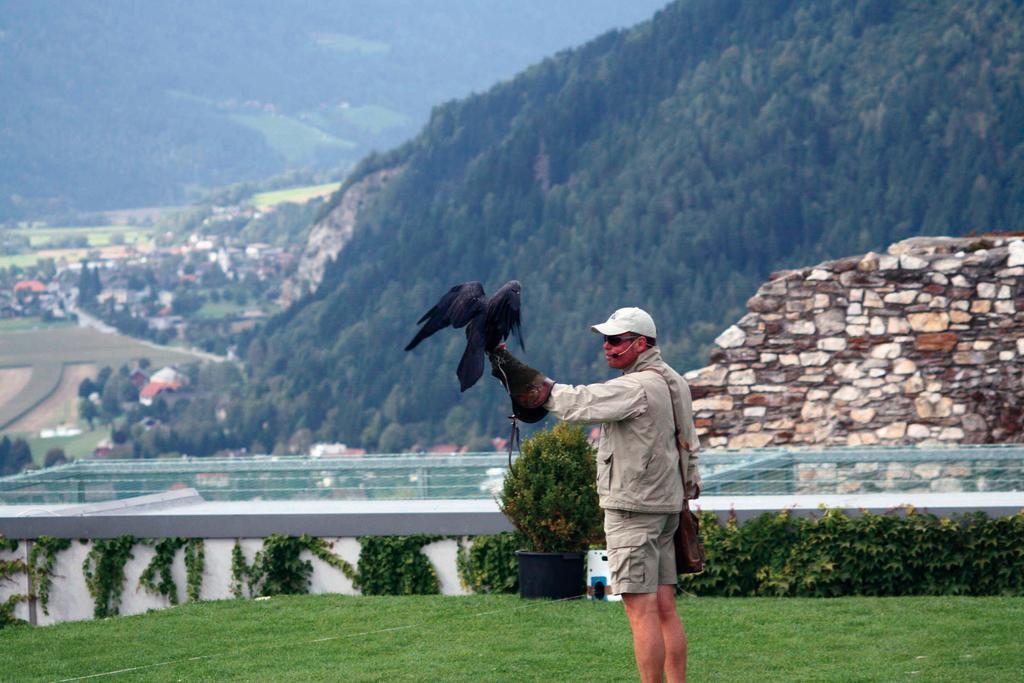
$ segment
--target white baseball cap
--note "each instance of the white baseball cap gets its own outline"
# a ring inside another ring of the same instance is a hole
[[[615,311],[606,322],[594,325],[590,328],[596,333],[607,336],[620,335],[627,332],[631,332],[651,338],[657,338],[656,327],[652,317],[644,310],[634,307],[625,307]]]

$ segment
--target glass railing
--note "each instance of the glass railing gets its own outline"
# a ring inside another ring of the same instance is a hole
[[[961,492],[1007,492],[1024,490],[1024,445],[987,445],[938,448],[895,447],[813,449],[788,449],[708,453],[702,457],[702,473],[705,495],[764,495]]]
[[[84,460],[62,466],[0,479],[0,505],[91,503],[119,499],[193,487],[208,501],[293,500],[430,499],[476,499],[493,497],[500,488],[508,463],[507,454],[477,453],[454,455],[383,455],[328,458],[261,456],[241,458],[187,458],[167,460]]]
[[[509,460],[504,453],[473,453],[456,455],[374,455],[330,458],[259,456],[240,458],[193,458],[146,460],[86,460],[0,479],[0,505],[69,504],[108,501],[184,488],[194,488],[208,501],[313,500],[492,499],[498,494]],[[843,494],[847,493],[1024,491],[1024,445],[942,447],[938,448],[893,448],[769,449],[705,452],[700,456],[705,495]]]

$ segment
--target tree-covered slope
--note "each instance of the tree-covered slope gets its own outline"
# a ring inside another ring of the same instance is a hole
[[[251,180],[297,168],[345,169],[374,149],[386,149],[415,135],[435,103],[482,89],[554,51],[580,43],[612,27],[633,25],[668,0],[560,0],[557,4],[541,0],[253,0],[149,2],[130,0],[0,0],[0,221],[46,216],[67,208],[87,210],[181,202],[212,186]]]
[[[454,371],[464,342],[460,332],[440,333],[409,354],[401,349],[415,331],[414,321],[452,284],[479,278],[491,292],[512,276],[524,282],[526,360],[564,382],[592,381],[609,375],[589,326],[620,306],[637,305],[653,312],[666,359],[681,369],[704,365],[709,340],[743,312],[743,302],[774,269],[867,251],[911,235],[1024,228],[1024,76],[1021,4],[1013,1],[847,1],[679,0],[634,30],[610,33],[577,50],[558,54],[489,92],[437,108],[421,135],[398,151],[364,162],[363,171],[403,163],[405,170],[364,214],[354,237],[327,273],[319,291],[278,318],[249,345],[250,391],[232,414],[234,433],[268,448],[302,429],[307,438],[335,439],[384,450],[439,441],[476,442],[505,431],[506,403],[491,378],[460,396]]]

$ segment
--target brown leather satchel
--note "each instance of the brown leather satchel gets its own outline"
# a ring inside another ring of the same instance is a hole
[[[690,510],[684,493],[683,509],[680,514],[679,524],[674,536],[674,544],[677,574],[690,574],[699,573],[704,570],[705,556],[704,548],[700,540],[698,518]]]

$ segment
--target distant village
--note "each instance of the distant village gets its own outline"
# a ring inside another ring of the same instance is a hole
[[[0,285],[0,318],[39,317],[46,321],[73,319],[82,313],[92,315],[126,333],[164,343],[181,340],[214,352],[228,352],[231,345],[215,341],[250,328],[276,308],[283,280],[295,267],[297,255],[285,249],[260,242],[245,243],[235,236],[213,234],[193,233],[180,243],[168,246],[148,244],[144,247],[125,245],[112,249],[92,250],[88,259],[72,263],[62,258],[18,273],[22,277],[9,277]],[[238,220],[238,211],[258,212],[237,207],[216,207],[204,223]]]

